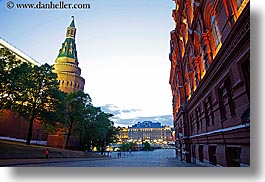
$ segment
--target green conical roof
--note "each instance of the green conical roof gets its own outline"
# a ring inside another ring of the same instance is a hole
[[[71,38],[66,38],[63,44],[62,43],[62,48],[60,50],[58,57],[67,57],[75,59],[77,62],[78,58],[77,60],[77,54],[75,40]]]
[[[72,21],[69,27],[75,27],[74,18],[74,16],[72,16]]]
[[[75,38],[75,34],[76,30],[74,22],[74,18],[72,17],[73,18],[71,23],[69,27],[67,29],[66,38],[64,42],[63,44],[62,42],[62,47],[59,52],[59,54],[57,58],[62,57],[66,57],[75,59],[75,61],[78,65],[77,51],[76,49]]]

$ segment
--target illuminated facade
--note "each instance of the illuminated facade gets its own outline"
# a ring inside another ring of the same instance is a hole
[[[128,128],[124,127],[118,127],[119,131],[119,133],[117,137],[118,139],[118,144],[123,144],[121,143],[127,142],[128,138]]]
[[[154,123],[150,121],[143,121],[142,123],[140,122],[130,127],[128,127],[128,140],[130,140],[139,143],[146,142],[144,141],[151,143],[163,143],[163,142],[167,144],[167,142],[172,140],[172,128],[169,126],[162,126],[161,123],[157,122],[158,123]]]
[[[171,62],[171,66],[169,84],[171,85],[175,138],[175,142],[177,149],[177,157],[188,162],[197,163],[208,166],[250,166],[250,4],[249,0],[233,0],[229,1],[223,0],[173,0],[177,7],[172,12],[172,16],[175,22],[175,29],[171,31],[170,52],[169,58]]]

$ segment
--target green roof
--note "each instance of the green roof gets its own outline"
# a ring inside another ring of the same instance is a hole
[[[72,17],[73,18],[71,23],[69,27],[75,27],[74,18]]]
[[[72,21],[69,27],[67,28],[67,32],[66,38],[64,42],[63,44],[62,42],[62,46],[59,52],[59,54],[57,58],[62,57],[66,57],[75,59],[75,62],[78,63],[77,53],[75,41],[74,37],[75,31],[74,17],[72,15]],[[72,32],[72,30],[70,29],[74,29],[74,33]],[[69,30],[71,30],[71,31],[68,31]]]
[[[60,50],[58,57],[67,57],[75,59],[77,62],[77,54],[75,40],[71,38],[66,38],[63,44],[62,43],[62,48]]]

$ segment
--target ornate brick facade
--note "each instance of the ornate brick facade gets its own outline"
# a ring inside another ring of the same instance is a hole
[[[176,9],[172,11],[172,16],[176,24],[175,30],[171,31],[170,52],[169,58],[171,62],[170,78],[169,82],[171,86],[173,100],[172,101],[177,153],[178,158],[182,159],[188,162],[199,163],[208,166],[250,166],[250,69],[250,4],[249,0],[233,0],[229,1],[223,0],[175,0]]]

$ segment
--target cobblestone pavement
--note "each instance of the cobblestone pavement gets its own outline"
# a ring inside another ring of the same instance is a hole
[[[147,152],[143,151],[135,152],[123,152],[121,157],[119,158],[116,152],[108,154],[112,157],[96,158],[82,158],[52,159],[35,159],[13,160],[8,160],[3,164],[4,161],[0,161],[0,166],[4,166],[27,167],[52,167],[50,166],[57,167],[201,167],[201,166],[194,164],[184,162],[179,160],[175,158],[174,150],[170,149],[156,150]]]

